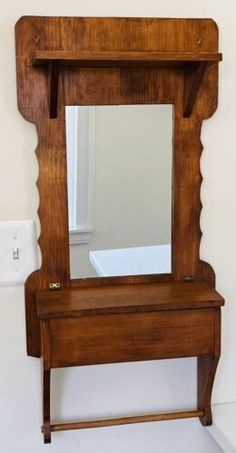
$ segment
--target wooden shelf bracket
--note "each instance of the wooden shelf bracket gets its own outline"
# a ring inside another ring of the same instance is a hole
[[[49,115],[50,119],[54,119],[57,118],[58,95],[59,81],[59,62],[56,60],[51,60],[49,63],[49,92],[48,96],[49,110]]]
[[[191,116],[196,100],[206,69],[208,65],[207,62],[200,62],[184,67],[184,94],[183,117],[188,118]]]
[[[134,52],[102,52],[94,54],[86,52],[48,51],[35,51],[32,63],[34,67],[46,67],[49,71],[49,114],[51,119],[56,118],[57,114],[58,87],[60,66],[75,67],[162,67],[183,68],[184,74],[184,99],[183,114],[184,118],[190,117],[196,100],[197,96],[206,68],[211,64],[216,64],[222,59],[222,55],[219,53],[208,54],[204,53],[195,54],[189,53]]]

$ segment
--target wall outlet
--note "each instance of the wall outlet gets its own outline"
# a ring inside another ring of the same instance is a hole
[[[29,274],[38,268],[38,264],[37,243],[35,222],[28,220],[24,221],[0,221],[0,286],[23,285],[26,279]]]

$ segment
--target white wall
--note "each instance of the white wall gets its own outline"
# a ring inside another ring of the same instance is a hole
[[[214,402],[236,401],[235,377],[236,373],[236,285],[235,281],[236,253],[235,231],[236,227],[236,180],[235,176],[236,160],[234,131],[236,114],[236,65],[235,0],[200,0],[196,2],[185,0],[145,0],[121,0],[114,2],[106,0],[70,0],[59,2],[55,0],[42,0],[38,3],[27,0],[19,2],[8,0],[7,5],[1,1],[0,12],[0,112],[1,120],[0,143],[0,215],[2,220],[37,218],[38,195],[35,185],[38,169],[34,151],[37,141],[34,126],[25,122],[17,111],[14,54],[14,24],[21,15],[69,15],[191,17],[214,17],[220,27],[220,40],[224,58],[220,71],[220,88],[219,107],[213,118],[203,124],[202,139],[204,146],[202,161],[202,171],[204,178],[202,186],[202,199],[204,207],[202,212],[201,225],[204,232],[201,249],[201,256],[212,264],[216,273],[218,290],[225,296],[227,303],[223,311],[223,338],[222,357],[217,376],[214,392]],[[151,441],[151,428],[125,428],[111,431],[104,430],[79,433],[67,433],[55,435],[52,446],[42,446],[40,433],[41,409],[39,361],[25,356],[25,336],[23,288],[5,288],[0,290],[1,322],[0,336],[1,354],[0,393],[1,445],[3,453],[26,453],[46,451],[95,453],[117,451],[131,452],[133,448],[127,444],[125,434],[131,429],[134,434],[146,433],[148,444],[140,440],[137,452],[157,452],[157,443],[153,443],[147,448]],[[54,418],[136,412],[137,408],[143,411],[184,407],[192,407],[195,397],[195,359],[185,360],[85,368],[56,372],[54,377],[55,387],[60,390],[60,399],[53,397]],[[173,437],[173,452],[189,451],[188,447],[178,449],[176,439],[183,439],[181,429],[178,436]],[[115,441],[118,435],[124,440]]]

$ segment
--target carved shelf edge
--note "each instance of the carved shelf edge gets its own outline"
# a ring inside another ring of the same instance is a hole
[[[61,66],[108,68],[117,67],[149,67],[184,68],[184,111],[183,116],[187,118],[191,116],[192,111],[202,79],[206,69],[209,65],[219,63],[222,59],[222,53],[200,53],[184,52],[180,53],[170,52],[133,52],[129,51],[101,52],[88,52],[37,50],[33,53],[32,63],[34,67],[47,67],[49,71],[49,114],[51,119],[57,118],[57,104],[58,94],[59,74]]]

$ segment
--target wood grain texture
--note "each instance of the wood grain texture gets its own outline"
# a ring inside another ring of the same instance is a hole
[[[218,28],[212,19],[161,19],[139,18],[95,18],[29,17],[25,16],[16,23],[16,49],[18,106],[24,118],[36,124],[38,135],[37,155],[40,169],[38,184],[40,196],[39,214],[41,225],[41,236],[39,242],[42,254],[42,268],[28,278],[25,290],[26,298],[27,349],[29,355],[40,356],[40,333],[35,304],[35,291],[48,288],[50,282],[59,282],[63,287],[104,286],[111,284],[134,284],[141,281],[180,281],[187,275],[192,275],[195,280],[202,279],[214,285],[214,273],[211,267],[199,260],[199,247],[201,235],[199,219],[201,209],[200,196],[201,175],[199,162],[202,149],[200,138],[202,121],[213,114],[217,106],[218,74],[217,64],[208,65],[200,78],[186,72],[183,61],[205,61],[218,62],[222,56],[218,53]],[[107,278],[70,281],[67,202],[65,131],[65,105],[86,105],[137,104],[169,103],[174,105],[172,233],[172,274],[167,276]],[[43,58],[47,55],[58,60],[59,53],[73,62],[75,55],[83,55],[96,61],[113,57],[117,65],[110,67],[74,67],[66,64],[59,70],[58,95],[50,105],[49,100],[50,72],[43,67],[33,67],[32,58]],[[140,67],[140,58],[144,60],[157,59],[165,61],[163,67],[152,66]],[[126,67],[132,54],[139,67]],[[183,118],[185,110],[192,113],[190,118]],[[125,60],[125,66],[117,64],[119,58]],[[58,119],[50,119],[49,111],[53,117],[57,111]],[[188,99],[187,108],[183,101]]]
[[[221,352],[220,348],[221,330],[221,310],[215,310],[214,321],[215,349],[213,355],[209,356],[198,357],[198,409],[204,411],[204,415],[199,418],[203,426],[208,426],[212,424],[212,420],[211,399],[214,381],[217,368]]]
[[[219,361],[219,356],[209,356],[205,355],[207,356],[198,357],[198,406],[199,410],[204,410],[204,415],[199,418],[203,426],[208,426],[212,424],[211,398],[214,380],[218,363]]]
[[[207,63],[203,60],[198,64],[194,64],[190,65],[184,69],[184,109],[183,115],[186,119],[190,116],[194,107],[199,89],[207,67]]]
[[[104,314],[108,314],[171,310],[186,309],[211,308],[220,306],[224,304],[223,298],[208,284],[204,282],[192,283],[173,282],[169,283],[157,283],[109,286],[96,288],[81,288],[80,290],[67,288],[59,291],[42,290],[36,293],[36,297],[37,311],[39,319],[59,318],[89,316]]]
[[[99,315],[90,317],[50,319],[51,360],[51,368],[82,365],[150,360],[183,357],[189,357],[214,354],[214,309],[202,310],[185,310],[141,313],[123,314]]]
[[[27,354],[38,357],[42,354],[43,394],[43,430],[45,443],[50,443],[52,431],[198,416],[204,426],[211,423],[211,394],[220,351],[220,308],[225,301],[214,289],[215,275],[212,267],[198,258],[201,233],[199,220],[201,210],[200,189],[202,178],[200,171],[200,158],[203,146],[200,139],[202,122],[213,114],[217,106],[218,78],[218,63],[221,59],[218,49],[218,28],[211,19],[92,18],[26,17],[20,19],[16,25],[16,51],[18,107],[24,118],[36,124],[38,139],[37,155],[39,163],[39,178],[37,184],[40,196],[39,214],[41,225],[40,247],[42,252],[42,267],[28,278],[25,288],[26,302]],[[172,273],[164,275],[134,276],[70,280],[69,255],[65,129],[65,105],[107,105],[111,104],[172,104],[174,115],[172,197]],[[52,425],[50,421],[50,370],[54,367],[72,366],[127,361],[159,359],[198,356],[198,410],[169,414],[160,414],[105,420]],[[63,290],[54,293],[46,291],[52,282],[59,283]],[[194,283],[181,283],[187,279]]]
[[[61,66],[74,66],[82,68],[112,68],[116,67],[121,68],[142,68],[151,67],[152,69],[157,67],[172,68],[180,68],[184,69],[184,89],[183,93],[184,111],[183,117],[190,117],[194,106],[203,76],[207,67],[212,64],[221,61],[222,57],[221,53],[193,53],[187,52],[183,53],[159,52],[140,52],[134,51],[118,52],[120,51],[94,53],[90,52],[51,51],[37,51],[36,49],[32,62],[35,67],[44,66],[48,67],[50,75],[50,82],[55,81],[49,93],[49,102],[50,108],[49,115],[51,119],[57,117],[58,72]]]
[[[44,51],[36,50],[33,55],[32,62],[34,66],[44,66],[49,64],[50,62],[55,61],[62,65],[66,66],[70,65],[84,67],[93,65],[95,67],[101,66],[112,67],[117,63],[118,67],[122,66],[123,64],[129,67],[134,65],[139,66],[146,64],[152,67],[156,65],[161,67],[163,62],[166,68],[167,65],[174,66],[181,66],[184,64],[191,64],[195,62],[205,62],[209,64],[221,61],[222,57],[220,53],[200,53],[185,52],[181,53],[173,52],[158,52],[122,51],[89,52],[61,51],[52,51],[48,50]]]

